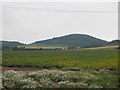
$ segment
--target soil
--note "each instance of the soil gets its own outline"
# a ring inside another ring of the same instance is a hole
[[[0,72],[3,71],[9,70],[20,71],[32,71],[41,70],[41,68],[31,67],[8,67],[0,66]]]

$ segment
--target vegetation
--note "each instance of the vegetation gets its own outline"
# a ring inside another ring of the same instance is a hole
[[[109,45],[119,45],[120,47],[120,40],[114,40],[110,42]]]
[[[10,67],[33,67],[31,68],[38,67],[42,69],[43,70],[35,71],[14,71],[12,70],[4,71],[2,77],[2,78],[0,74],[0,78],[1,80],[2,79],[2,83],[0,84],[0,88],[8,89],[9,88],[36,88],[118,88],[120,87],[118,83],[118,70],[119,70],[118,66],[120,63],[118,62],[118,58],[120,58],[119,53],[119,49],[108,48],[88,50],[89,49],[78,50],[25,50],[25,47],[19,49],[15,46],[16,47],[7,47],[7,46],[2,48],[3,50],[0,55],[0,60],[2,57],[2,62],[0,62],[0,65]],[[79,49],[80,47],[73,46],[69,46],[69,48],[67,49]],[[91,47],[90,44],[89,46],[85,46],[87,47]]]
[[[118,88],[118,82],[117,84],[118,76],[115,74],[110,74],[114,72],[115,71],[110,71],[103,69],[99,70],[101,71],[90,70],[76,71],[70,71],[52,70],[47,70],[43,69],[45,70],[35,71],[15,71],[11,70],[3,72],[3,78],[2,76],[3,82],[3,86],[5,89],[12,88],[30,88]]]
[[[0,41],[0,51],[2,47],[5,48],[17,47],[17,46],[21,47],[19,46],[26,47],[64,47],[62,48],[67,47],[69,49],[78,49],[78,47],[81,48],[85,48],[98,47],[110,45],[119,45],[120,40],[114,40],[110,42],[108,42],[104,40],[99,39],[88,35],[82,34],[69,34],[71,35],[61,36],[63,37],[58,37],[46,40],[41,41],[37,41],[33,43],[29,44],[24,44],[19,42],[7,41]]]
[[[40,45],[40,46],[44,44],[45,45],[49,46],[50,45],[59,45],[57,46],[61,45],[71,47],[78,47],[78,46],[82,48],[89,47],[94,47],[103,46],[108,44],[108,42],[94,37],[88,35],[82,34],[70,34],[72,35],[61,36],[63,37],[58,37],[51,39],[40,41],[34,42],[36,43],[31,44],[32,46],[35,45]]]
[[[30,47],[34,47],[32,46],[41,47],[69,47],[69,45],[65,45],[55,44],[49,44],[51,45],[47,44],[41,44],[37,43],[33,43],[31,44],[23,45],[21,46]]]
[[[12,88],[118,88],[120,87],[118,83],[118,69],[119,71],[118,64],[118,60],[119,56],[118,55],[119,49],[99,49],[97,50],[59,50],[55,50],[31,51],[33,50],[29,51],[24,50],[20,51],[3,51],[2,56],[3,56],[2,60],[2,64],[3,66],[22,67],[39,67],[43,70],[33,71],[14,71],[12,70],[4,71],[2,77],[2,85],[0,85],[0,87],[2,87],[5,89]]]
[[[19,43],[21,42],[9,41],[0,41],[0,47],[14,47],[23,45],[25,44]]]
[[[77,67],[80,68],[118,68],[118,49],[104,49],[102,50],[79,50],[65,50],[53,51],[49,50],[41,51],[9,51],[3,51],[2,54],[2,65],[4,66],[8,66],[25,67],[33,67],[50,68],[54,67],[61,68]]]

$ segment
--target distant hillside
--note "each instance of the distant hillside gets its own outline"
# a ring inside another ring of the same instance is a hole
[[[109,45],[120,45],[120,40],[114,40],[110,42]]]
[[[0,41],[0,47],[14,47],[22,45],[25,45],[21,43],[20,42],[10,41],[9,41]]]
[[[63,37],[58,37],[46,40],[40,41],[38,41],[34,43],[27,45],[30,46],[66,46],[70,48],[78,47],[82,48],[97,47],[106,45],[109,43],[107,41],[96,38],[89,35],[81,34],[69,34],[71,35],[61,36]]]

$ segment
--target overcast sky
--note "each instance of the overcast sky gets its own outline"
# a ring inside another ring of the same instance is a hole
[[[4,40],[15,41],[19,41],[25,43],[30,43],[35,41],[48,39],[50,38],[57,37],[70,34],[75,34],[77,33],[82,34],[86,34],[91,35],[104,40],[110,41],[118,38],[118,15],[117,10],[118,8],[117,3],[113,2],[33,2],[18,2],[14,3],[6,2],[8,3],[3,3],[2,10],[2,16],[3,14],[2,21],[2,37],[0,37],[0,39]],[[1,13],[1,8],[0,11]]]

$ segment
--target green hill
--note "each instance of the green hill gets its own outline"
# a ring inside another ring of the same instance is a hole
[[[82,48],[97,47],[106,45],[109,43],[107,41],[96,38],[89,35],[81,34],[72,34],[68,35],[60,37],[56,37],[54,38],[41,41],[37,41],[34,43],[27,45],[28,46],[57,46],[66,47],[73,48],[78,47]]]
[[[120,40],[114,40],[110,42],[109,45],[119,45],[120,47]]]
[[[25,44],[19,43],[21,42],[11,41],[0,41],[0,47],[14,47],[23,45]]]

